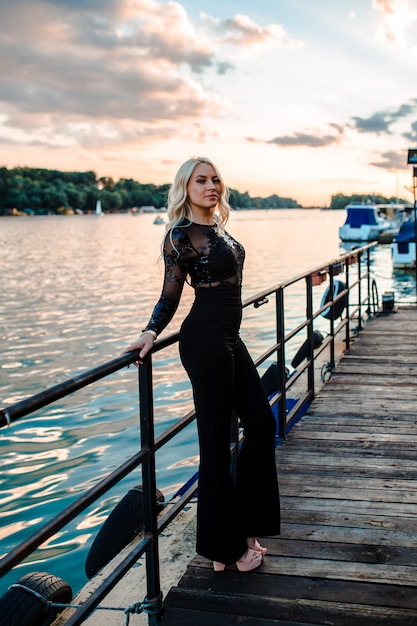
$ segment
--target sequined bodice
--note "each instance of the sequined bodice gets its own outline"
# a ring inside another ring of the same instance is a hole
[[[216,225],[212,226],[197,224],[193,222],[184,221],[181,225],[168,232],[164,240],[163,253],[165,268],[165,273],[162,294],[155,307],[146,329],[155,331],[159,334],[167,325],[172,318],[178,306],[185,281],[189,278],[190,283],[194,289],[203,288],[219,288],[223,285],[242,285],[242,273],[245,253],[243,247],[225,231],[221,231]]]

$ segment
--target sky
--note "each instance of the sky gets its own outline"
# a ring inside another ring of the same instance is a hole
[[[411,199],[412,171],[407,162],[407,148],[417,148],[417,0],[169,0],[0,0],[0,166],[27,166],[73,171],[94,170],[98,176],[134,179],[142,183],[171,183],[180,163],[192,156],[207,156],[215,162],[229,187],[258,196],[276,195],[293,198],[305,206],[327,206],[333,193],[377,193]]]

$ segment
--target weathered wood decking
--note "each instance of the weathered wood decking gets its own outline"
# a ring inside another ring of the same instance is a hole
[[[284,446],[277,450],[277,465],[280,481],[283,526],[281,538],[264,540],[268,553],[261,568],[245,575],[232,568],[218,575],[213,572],[209,561],[195,557],[177,586],[171,589],[166,599],[166,611],[161,623],[165,626],[191,626],[244,624],[248,626],[288,625],[387,626],[417,624],[417,489],[417,308],[404,308],[396,312],[371,320],[338,365],[330,380],[320,392],[307,414],[290,434]]]

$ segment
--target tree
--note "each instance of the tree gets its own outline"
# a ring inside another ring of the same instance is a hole
[[[397,204],[395,203],[405,204],[406,200],[393,197],[387,197],[377,194],[365,194],[355,193],[349,196],[342,193],[339,193],[332,196],[330,206],[331,209],[344,209],[349,204],[364,204],[368,202],[379,204]]]

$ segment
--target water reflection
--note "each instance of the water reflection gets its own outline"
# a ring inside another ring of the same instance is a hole
[[[416,284],[416,273],[415,269],[393,269],[393,288],[396,294],[396,303],[403,302],[417,301]]]

